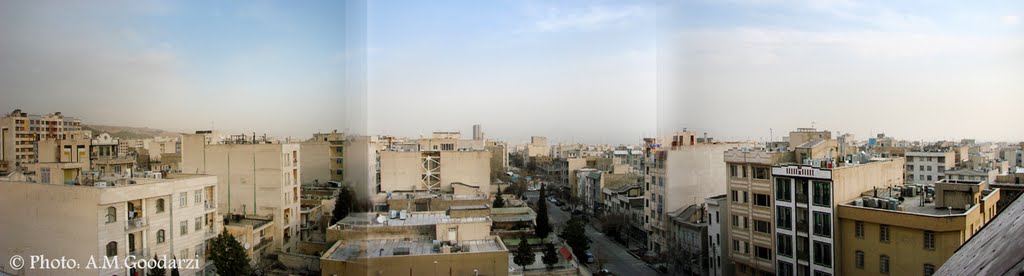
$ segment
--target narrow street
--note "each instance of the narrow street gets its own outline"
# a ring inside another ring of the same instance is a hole
[[[599,264],[603,264],[603,268],[607,269],[616,275],[636,276],[645,275],[659,275],[654,269],[628,252],[626,248],[615,242],[595,229],[589,224],[586,225],[586,234],[592,241],[590,246],[590,250],[598,260],[589,266],[592,271],[596,272],[600,270]],[[547,201],[543,201],[548,205],[549,217],[557,235],[571,216],[569,212],[563,211],[553,204]],[[585,256],[579,256],[581,259]]]

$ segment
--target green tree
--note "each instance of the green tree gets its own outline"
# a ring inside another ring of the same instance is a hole
[[[250,263],[250,259],[242,245],[232,236],[225,231],[220,234],[211,241],[211,252],[209,258],[214,264],[218,275],[248,275],[252,274]]]
[[[560,236],[572,249],[573,253],[578,258],[585,255],[586,251],[590,249],[589,245],[591,241],[585,234],[585,226],[583,220],[578,217],[572,217],[567,223],[566,227],[562,229]]]
[[[558,259],[559,257],[554,245],[555,244],[547,243],[543,253],[542,262],[546,265],[548,270],[552,270],[554,265],[558,263]]]
[[[150,268],[147,274],[149,276],[165,276],[166,274],[166,272],[163,266],[157,266],[153,268]]]
[[[537,212],[535,232],[536,236],[542,238],[546,238],[552,230],[549,220],[546,201],[546,189],[543,184],[539,192],[539,198],[537,202]]]
[[[505,207],[505,202],[503,198],[500,186],[499,186],[497,190],[496,197],[492,205],[493,208],[501,208]]]
[[[514,254],[514,263],[521,266],[525,273],[526,266],[534,263],[535,259],[535,255],[530,246],[528,241],[528,237],[524,234],[520,236],[520,240],[517,248]]]
[[[332,213],[331,225],[332,225],[343,219],[348,216],[349,213],[353,211],[353,206],[355,203],[355,195],[353,191],[348,186],[343,186],[338,192],[336,199],[335,206]]]

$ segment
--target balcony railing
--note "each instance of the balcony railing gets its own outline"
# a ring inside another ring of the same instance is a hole
[[[145,218],[136,218],[134,219],[130,219],[126,221],[126,224],[125,231],[131,231],[143,228],[147,226],[149,221]]]
[[[261,249],[271,244],[273,240],[273,237],[271,236],[265,236],[261,238],[260,237],[259,243],[254,247],[254,251],[255,250]]]
[[[205,209],[206,210],[208,211],[216,209],[217,207],[215,203],[211,201],[206,201],[205,203],[204,201]]]
[[[143,259],[148,257],[149,256],[149,252],[148,248],[140,248],[142,249],[129,250],[128,255],[136,257],[138,259]]]

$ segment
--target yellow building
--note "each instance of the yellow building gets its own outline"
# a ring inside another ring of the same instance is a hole
[[[29,255],[41,255],[52,258],[74,259],[83,269],[34,271],[22,270],[27,275],[111,275],[132,275],[146,272],[125,267],[87,267],[90,260],[102,262],[108,258],[122,264],[127,260],[171,258],[196,260],[195,264],[181,270],[182,275],[205,275],[209,265],[206,261],[208,240],[221,231],[222,221],[214,206],[217,184],[215,176],[174,174],[149,177],[106,177],[70,183],[60,181],[42,182],[43,177],[27,172],[16,179],[0,179],[0,209],[5,210],[0,230],[3,236],[0,240],[0,257],[8,261],[15,255],[21,255],[27,260]],[[55,163],[37,163],[38,168],[56,171]],[[12,272],[9,267],[5,267],[3,272]]]
[[[491,152],[480,150],[477,151],[380,151],[380,192],[409,191],[437,190],[449,192],[453,190],[452,183],[462,183],[479,187],[484,194],[490,193],[490,166]]]
[[[968,181],[944,180],[934,184],[934,192],[930,192],[932,186],[928,185],[886,188],[865,192],[864,197],[838,205],[838,226],[841,275],[931,275],[965,243],[996,216],[996,204],[1000,197],[1000,189],[989,189],[984,181]],[[903,198],[902,203],[891,198]]]

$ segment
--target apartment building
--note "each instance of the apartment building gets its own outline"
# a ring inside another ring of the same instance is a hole
[[[726,180],[726,168],[724,160],[724,152],[731,148],[743,146],[742,144],[733,143],[703,142],[708,140],[704,138],[697,139],[695,132],[679,132],[661,141],[670,141],[670,146],[658,148],[644,160],[645,177],[644,184],[645,198],[645,229],[648,235],[648,248],[654,252],[663,252],[666,248],[668,225],[667,213],[687,206],[703,202],[706,197],[727,193],[724,184]]]
[[[775,210],[771,177],[771,167],[784,162],[792,162],[793,152],[754,148],[735,148],[724,152],[724,159],[727,169],[727,181],[728,199],[723,207],[728,210],[731,226],[726,237],[725,244],[732,244],[734,249],[753,247],[770,249],[775,247],[774,234],[770,226],[774,220]],[[737,266],[737,275],[768,275],[775,271],[774,261],[770,258],[758,258],[747,250],[739,251],[734,250],[722,253]],[[815,155],[808,152],[807,156]]]
[[[932,151],[909,151],[905,153],[907,162],[906,173],[906,180],[908,184],[930,184],[945,178],[945,172],[955,167],[956,163],[956,153],[951,150],[936,150]]]
[[[708,275],[709,257],[708,223],[705,219],[706,210],[703,205],[695,204],[669,213],[668,247],[673,256],[670,271],[673,275]]]
[[[728,220],[730,217],[727,194],[710,197],[704,200],[707,212],[706,219],[708,226],[707,234],[708,246],[708,275],[713,275],[717,276],[726,275],[733,275],[734,265],[730,264],[729,255],[729,244],[728,240],[730,231]],[[722,217],[726,218],[725,223],[723,223]]]
[[[491,152],[491,166],[492,174],[497,173],[503,174],[507,172],[509,167],[509,151],[508,146],[505,142],[497,141],[486,141],[485,149]]]
[[[368,202],[370,198],[382,191],[380,179],[380,162],[379,153],[386,144],[375,136],[353,136],[348,138],[344,144],[344,157],[343,172],[345,172],[344,179],[351,184],[359,200]]]
[[[737,221],[737,216],[733,214],[732,228],[753,226],[756,231],[776,234],[775,248],[746,244],[740,244],[738,240],[733,241],[732,255],[750,255],[760,261],[776,261],[776,275],[837,275],[845,269],[836,256],[841,254],[838,233],[833,226],[838,224],[837,205],[860,197],[862,192],[877,187],[890,187],[904,184],[904,158],[870,160],[866,163],[853,162],[849,163],[830,160],[808,160],[800,164],[785,164],[772,166],[771,174],[774,184],[775,221],[774,228],[771,222],[747,222]],[[737,274],[746,273],[743,266],[737,266]],[[770,275],[770,272],[760,271],[759,275]]]
[[[18,163],[37,162],[36,141],[45,139],[52,140],[67,139],[69,132],[82,130],[80,120],[72,117],[66,117],[60,112],[43,115],[28,114],[18,108],[0,119],[0,172],[11,171],[15,170],[14,166]]]
[[[597,217],[601,216],[605,214],[605,194],[604,189],[608,189],[614,191],[637,183],[640,176],[635,174],[614,174],[590,168],[585,168],[577,171],[577,181],[578,193],[574,196],[578,199],[583,212],[586,214]]]
[[[135,159],[120,153],[120,141],[106,133],[101,133],[93,138],[91,142],[90,155],[93,170],[104,174],[127,173],[135,168]]]
[[[222,221],[216,208],[217,180],[215,176],[177,174],[127,177],[127,175],[86,178],[82,181],[67,183],[33,173],[15,173],[14,178],[0,179],[0,209],[21,211],[6,213],[0,229],[4,236],[0,241],[0,256],[8,260],[14,255],[44,255],[50,258],[74,259],[84,267],[91,258],[103,263],[104,258],[117,258],[118,263],[131,257],[137,260],[168,258],[198,260],[195,265],[179,269],[183,275],[213,275],[207,272],[213,265],[205,260],[209,256],[208,241],[222,230]],[[147,271],[111,267],[106,269],[57,270],[44,271],[48,275],[143,275]],[[35,164],[42,170],[55,171],[64,170],[55,164]]]
[[[299,229],[299,218],[301,190],[299,182],[301,178],[300,145],[291,143],[287,144],[240,136],[217,143],[207,143],[206,133],[183,135],[182,169],[186,172],[194,172],[216,176],[219,189],[217,209],[224,214],[240,214],[272,218],[274,226],[272,249],[288,252],[296,245]]]
[[[840,251],[837,261],[841,262],[841,275],[932,275],[964,244],[997,215],[998,209],[996,205],[1001,196],[1000,189],[990,189],[984,181],[941,180],[933,185],[918,185],[877,188],[863,193],[860,198],[844,202],[838,206],[839,222],[836,233],[839,237]]]
[[[344,179],[345,147],[345,139],[344,134],[335,131],[330,133],[316,133],[310,140],[300,143],[300,165],[302,169],[302,179],[300,179],[302,184],[313,184],[318,183],[326,185],[330,180],[339,183],[343,183]]]
[[[547,138],[542,136],[531,136],[531,142],[525,146],[526,153],[523,158],[540,157],[545,157],[550,156],[551,152],[551,147],[548,145]]]
[[[148,151],[151,161],[160,162],[164,162],[164,155],[172,156],[181,153],[181,137],[155,137],[151,139],[143,139],[143,148]]]

